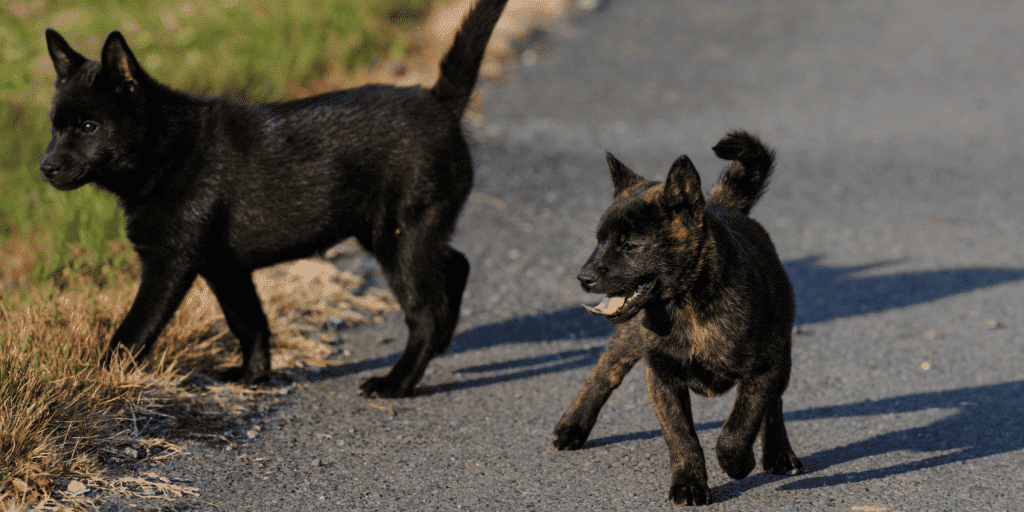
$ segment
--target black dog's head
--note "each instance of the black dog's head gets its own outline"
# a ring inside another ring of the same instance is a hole
[[[708,236],[705,219],[707,214],[699,176],[689,158],[684,155],[674,163],[664,184],[647,180],[637,175],[608,153],[607,158],[613,182],[615,200],[602,217],[597,232],[597,246],[577,277],[585,291],[608,295],[599,305],[585,308],[591,313],[604,316],[616,324],[628,321],[653,300],[668,300],[690,285],[696,278],[703,264],[704,247]]]
[[[136,167],[140,145],[146,134],[147,114],[143,90],[149,80],[119,32],[111,32],[103,48],[101,61],[88,60],[71,48],[61,35],[49,28],[46,32],[48,48],[57,76],[51,113],[52,137],[40,165],[41,172],[45,180],[60,190],[71,190],[91,182],[101,185],[117,180],[120,175]]]

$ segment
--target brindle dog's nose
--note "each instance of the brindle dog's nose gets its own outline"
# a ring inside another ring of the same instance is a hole
[[[585,291],[589,291],[590,289],[598,279],[596,275],[591,272],[584,270],[579,273],[577,277]]]

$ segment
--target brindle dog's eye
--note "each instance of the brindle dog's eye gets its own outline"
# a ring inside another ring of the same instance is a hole
[[[629,236],[623,234],[618,237],[618,245],[621,251],[631,251],[636,250],[639,246],[635,243],[631,241]]]
[[[81,124],[81,131],[84,133],[90,133],[94,132],[98,128],[98,124],[91,121],[87,121]]]

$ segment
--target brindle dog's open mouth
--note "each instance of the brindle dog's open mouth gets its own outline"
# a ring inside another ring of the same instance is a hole
[[[621,323],[633,317],[647,301],[647,298],[656,281],[652,280],[641,285],[633,291],[617,294],[609,294],[598,304],[594,306],[583,305],[586,311],[592,314],[605,317],[614,323]]]

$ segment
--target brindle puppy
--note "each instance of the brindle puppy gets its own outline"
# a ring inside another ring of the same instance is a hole
[[[698,175],[689,158],[682,156],[673,165],[664,184],[647,181],[607,154],[616,199],[602,217],[597,233],[598,245],[577,277],[586,291],[608,295],[599,305],[586,309],[619,325],[580,394],[556,426],[554,446],[559,450],[579,449],[587,439],[604,403],[638,359],[645,358],[648,389],[669,449],[673,475],[669,498],[677,504],[702,505],[711,501],[705,462],[691,414],[689,389],[710,398],[738,386],[735,404],[716,445],[720,466],[734,479],[744,478],[756,466],[752,443],[760,432],[763,444],[762,467],[771,474],[798,475],[803,467],[790,446],[783,422],[781,395],[787,386],[791,364],[790,350],[794,305],[792,288],[767,232],[747,215],[763,191],[773,169],[774,153],[751,134],[733,131],[712,148],[718,157],[731,161],[705,201]]]

